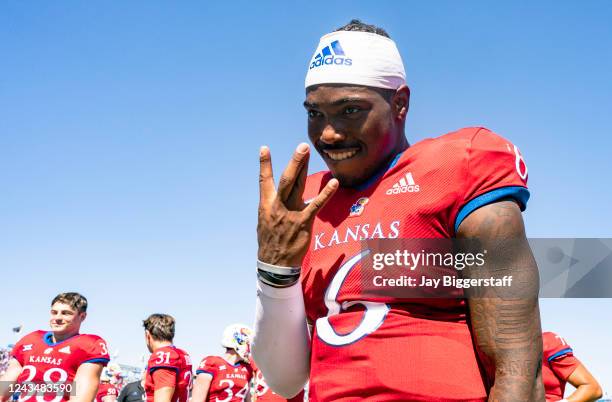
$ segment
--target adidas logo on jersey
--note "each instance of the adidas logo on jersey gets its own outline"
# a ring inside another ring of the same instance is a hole
[[[325,65],[341,65],[352,66],[352,59],[347,57],[346,56],[344,51],[338,40],[335,40],[329,45],[324,47],[313,59],[309,68],[310,69],[316,68]]]
[[[419,185],[415,183],[411,172],[409,172],[397,182],[389,189],[386,192],[387,195],[391,195],[395,194],[406,193],[419,192],[420,190]]]
[[[59,349],[59,352],[67,354],[70,354],[71,353],[70,348],[70,346],[67,346],[61,349]]]
[[[50,354],[53,350],[53,348],[51,347],[48,348],[42,353],[46,354]]]

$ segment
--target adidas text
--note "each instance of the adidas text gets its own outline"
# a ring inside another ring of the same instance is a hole
[[[333,65],[331,64],[340,65],[352,66],[352,59],[343,57],[329,56],[324,58],[320,58],[312,62],[309,69],[311,69],[325,65]]]
[[[395,186],[388,190],[386,192],[387,195],[391,195],[395,194],[406,193],[419,192],[419,189],[420,191],[419,185],[409,185],[405,186]]]
[[[409,172],[397,182],[389,189],[386,192],[387,195],[391,195],[395,194],[419,192],[420,188],[418,184],[415,184],[414,177],[413,179],[412,173]]]

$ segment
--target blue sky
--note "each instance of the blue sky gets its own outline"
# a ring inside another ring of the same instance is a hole
[[[5,1],[0,4],[0,144],[0,273],[7,302],[0,323],[0,344],[10,337],[9,326],[23,322],[28,330],[46,326],[48,301],[62,290],[79,290],[89,298],[91,307],[85,330],[103,335],[120,354],[120,361],[136,364],[145,352],[140,321],[152,312],[169,312],[178,319],[177,340],[196,358],[221,351],[218,344],[223,327],[235,321],[251,323],[254,306],[254,259],[256,255],[257,157],[260,144],[270,145],[277,172],[286,163],[295,145],[306,139],[303,82],[306,66],[320,36],[356,17],[387,28],[403,55],[412,96],[406,131],[411,143],[470,125],[485,125],[519,145],[529,167],[531,199],[524,219],[531,237],[611,237],[610,168],[612,89],[612,2],[595,0],[588,2],[434,2],[305,2],[293,4],[264,2],[174,3],[150,1],[90,3]],[[605,332],[610,333],[611,300],[542,300],[543,326],[564,335],[593,372],[612,390],[612,355],[603,349]],[[311,162],[311,172],[324,168],[318,156]]]

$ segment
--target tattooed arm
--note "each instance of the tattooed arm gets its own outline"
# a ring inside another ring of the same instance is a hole
[[[466,293],[473,336],[481,363],[493,383],[489,396],[489,401],[544,401],[544,390],[541,377],[542,343],[538,299],[539,278],[536,264],[527,241],[520,210],[515,202],[503,200],[480,208],[470,214],[460,225],[457,237],[476,240],[477,246],[470,241],[464,248],[476,251],[474,247],[486,250],[485,265],[479,268],[466,269],[461,272],[462,277],[469,278],[512,277],[512,287],[504,289],[489,288],[483,292],[474,290]]]

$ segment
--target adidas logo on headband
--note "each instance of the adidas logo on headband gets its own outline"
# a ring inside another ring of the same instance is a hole
[[[309,68],[311,70],[315,68],[319,67],[323,65],[341,65],[352,66],[352,59],[347,57],[346,56],[339,41],[335,39],[330,45],[326,46],[314,57],[312,62]]]

